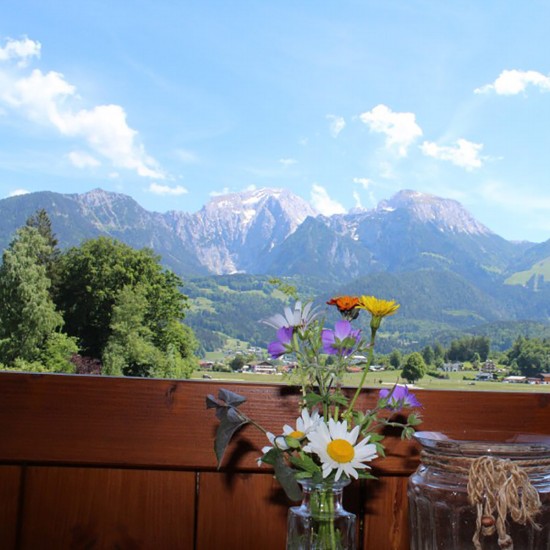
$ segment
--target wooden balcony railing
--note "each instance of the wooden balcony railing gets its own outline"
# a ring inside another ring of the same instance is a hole
[[[213,382],[110,378],[104,377],[0,373],[0,549],[35,550],[93,549],[274,550],[284,549],[288,502],[269,470],[255,464],[265,440],[253,427],[245,427],[229,450],[222,470],[216,470],[212,441],[217,423],[212,412],[205,409],[205,395],[228,385]],[[491,429],[509,433],[525,432],[548,433],[550,426],[550,394],[418,391],[423,406],[424,430],[447,431]],[[376,465],[377,482],[353,483],[348,489],[346,507],[359,515],[361,548],[381,550],[407,550],[408,544],[406,482],[418,463],[416,443],[388,437],[388,457]],[[267,428],[277,431],[296,416],[297,394],[291,387],[275,385],[242,384],[231,387],[248,398],[245,410]],[[377,391],[365,389],[361,397],[365,408],[375,402]]]

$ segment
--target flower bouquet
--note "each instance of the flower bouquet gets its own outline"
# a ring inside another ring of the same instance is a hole
[[[287,424],[276,434],[259,425],[239,408],[246,401],[245,397],[225,389],[219,390],[218,399],[209,394],[206,399],[207,408],[214,408],[220,421],[215,440],[215,452],[220,466],[227,445],[238,429],[249,422],[264,433],[269,444],[264,447],[257,463],[272,465],[275,476],[291,500],[304,499],[301,507],[290,508],[287,549],[307,550],[316,549],[330,550],[354,548],[354,516],[341,508],[341,490],[353,478],[373,478],[368,463],[384,455],[383,435],[379,432],[386,426],[399,427],[404,438],[410,438],[421,419],[414,410],[396,420],[395,413],[421,405],[405,385],[380,390],[375,408],[368,410],[358,410],[356,404],[373,359],[376,334],[384,317],[395,314],[399,307],[397,303],[368,296],[341,296],[330,300],[326,303],[337,308],[341,316],[332,329],[325,327],[325,321],[311,302],[304,305],[298,300],[293,309],[287,306],[283,315],[278,314],[262,321],[276,330],[276,339],[268,345],[268,352],[273,359],[292,354],[297,364],[294,375],[302,388],[299,413],[293,425]],[[358,386],[352,393],[343,389],[343,379],[352,358],[364,354],[368,356]],[[363,310],[370,313],[370,335],[366,338],[352,324]]]

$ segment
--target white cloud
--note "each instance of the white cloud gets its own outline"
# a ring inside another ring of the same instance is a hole
[[[322,214],[328,216],[335,214],[341,214],[346,212],[345,208],[338,202],[331,198],[325,188],[317,184],[313,184],[310,195],[312,204],[315,209]]]
[[[368,178],[360,177],[356,177],[352,179],[353,183],[355,183],[360,184],[365,190],[369,188],[373,183],[373,181]]]
[[[149,156],[137,139],[137,132],[127,125],[125,109],[118,105],[99,105],[89,109],[71,110],[71,100],[78,100],[75,86],[66,81],[62,74],[54,71],[45,73],[35,68],[31,73],[23,76],[11,74],[0,70],[0,101],[15,111],[21,114],[34,123],[55,128],[61,135],[83,140],[94,153],[110,161],[115,168],[122,168],[135,171],[139,176],[160,179],[165,178],[154,159]]]
[[[224,187],[221,191],[214,191],[214,190],[209,193],[209,196],[214,197],[216,197],[226,195],[230,193],[230,189],[228,187]]]
[[[8,61],[12,59],[18,59],[18,66],[22,67],[26,66],[30,58],[35,57],[39,58],[41,51],[41,44],[26,37],[24,39],[20,40],[7,39],[5,47],[0,48],[0,61]]]
[[[251,184],[249,185],[242,190],[246,192],[255,191],[257,188],[257,186],[253,184]]]
[[[345,119],[343,117],[334,115],[326,115],[326,117],[330,122],[329,129],[332,137],[336,138],[345,127],[346,125]]]
[[[89,154],[85,152],[79,151],[73,151],[67,155],[72,164],[78,168],[82,168],[95,167],[101,164],[96,158]]]
[[[362,205],[360,196],[358,192],[357,191],[353,191],[353,196],[355,203],[355,208],[363,209]]]
[[[440,160],[446,160],[457,166],[464,168],[469,171],[482,166],[483,159],[480,154],[484,144],[474,143],[464,139],[458,139],[455,146],[440,146],[433,142],[424,141],[420,147],[423,154]]]
[[[179,186],[171,187],[167,185],[160,185],[156,183],[151,183],[149,186],[149,191],[155,194],[160,195],[178,196],[180,195],[187,194],[188,190],[183,186]]]
[[[489,93],[493,91],[499,95],[516,95],[525,91],[528,85],[532,85],[539,88],[542,91],[550,91],[550,77],[536,71],[504,70],[494,82],[475,89],[473,93],[480,94]]]
[[[176,155],[179,160],[187,164],[193,164],[198,162],[198,156],[194,152],[182,149],[180,149],[176,151]]]
[[[8,196],[11,197],[13,197],[28,194],[31,192],[25,189],[17,189],[12,191],[11,191]]]
[[[360,114],[361,121],[367,125],[372,132],[385,134],[386,138],[386,147],[397,151],[398,156],[402,157],[406,156],[409,146],[418,138],[422,135],[422,131],[416,122],[416,118],[414,113],[407,112],[399,113],[393,112],[390,108],[383,104],[379,104],[370,111]]]
[[[281,158],[280,160],[279,158],[279,163],[286,167],[297,164],[298,161],[292,158]]]

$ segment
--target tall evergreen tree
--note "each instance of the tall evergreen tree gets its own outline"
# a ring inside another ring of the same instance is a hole
[[[42,259],[50,252],[50,246],[36,228],[25,226],[17,231],[13,240],[3,255],[3,262],[0,268],[0,362],[10,366],[17,358],[28,362],[39,361],[50,335],[60,329],[64,323],[62,317],[57,311],[49,293],[50,283]]]

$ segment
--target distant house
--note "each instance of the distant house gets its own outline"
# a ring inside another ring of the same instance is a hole
[[[439,369],[445,372],[457,372],[462,370],[463,366],[464,365],[460,362],[455,362],[451,363],[444,363],[443,367]]]
[[[493,380],[494,378],[493,373],[489,372],[478,372],[476,375],[475,379],[479,381],[484,381]]]
[[[497,368],[495,363],[491,360],[486,360],[481,366],[481,371],[485,373],[492,373],[496,372]]]
[[[261,362],[256,364],[252,366],[252,370],[254,373],[261,374],[276,374],[277,372],[277,368],[267,361],[263,361]]]
[[[214,363],[211,361],[200,361],[199,364],[199,368],[202,370],[212,370]]]
[[[541,373],[536,376],[537,380],[538,378],[538,383],[543,384],[550,384],[550,373]]]
[[[523,376],[516,375],[512,375],[512,376],[505,377],[502,382],[509,383],[526,383],[527,381],[527,377]]]

